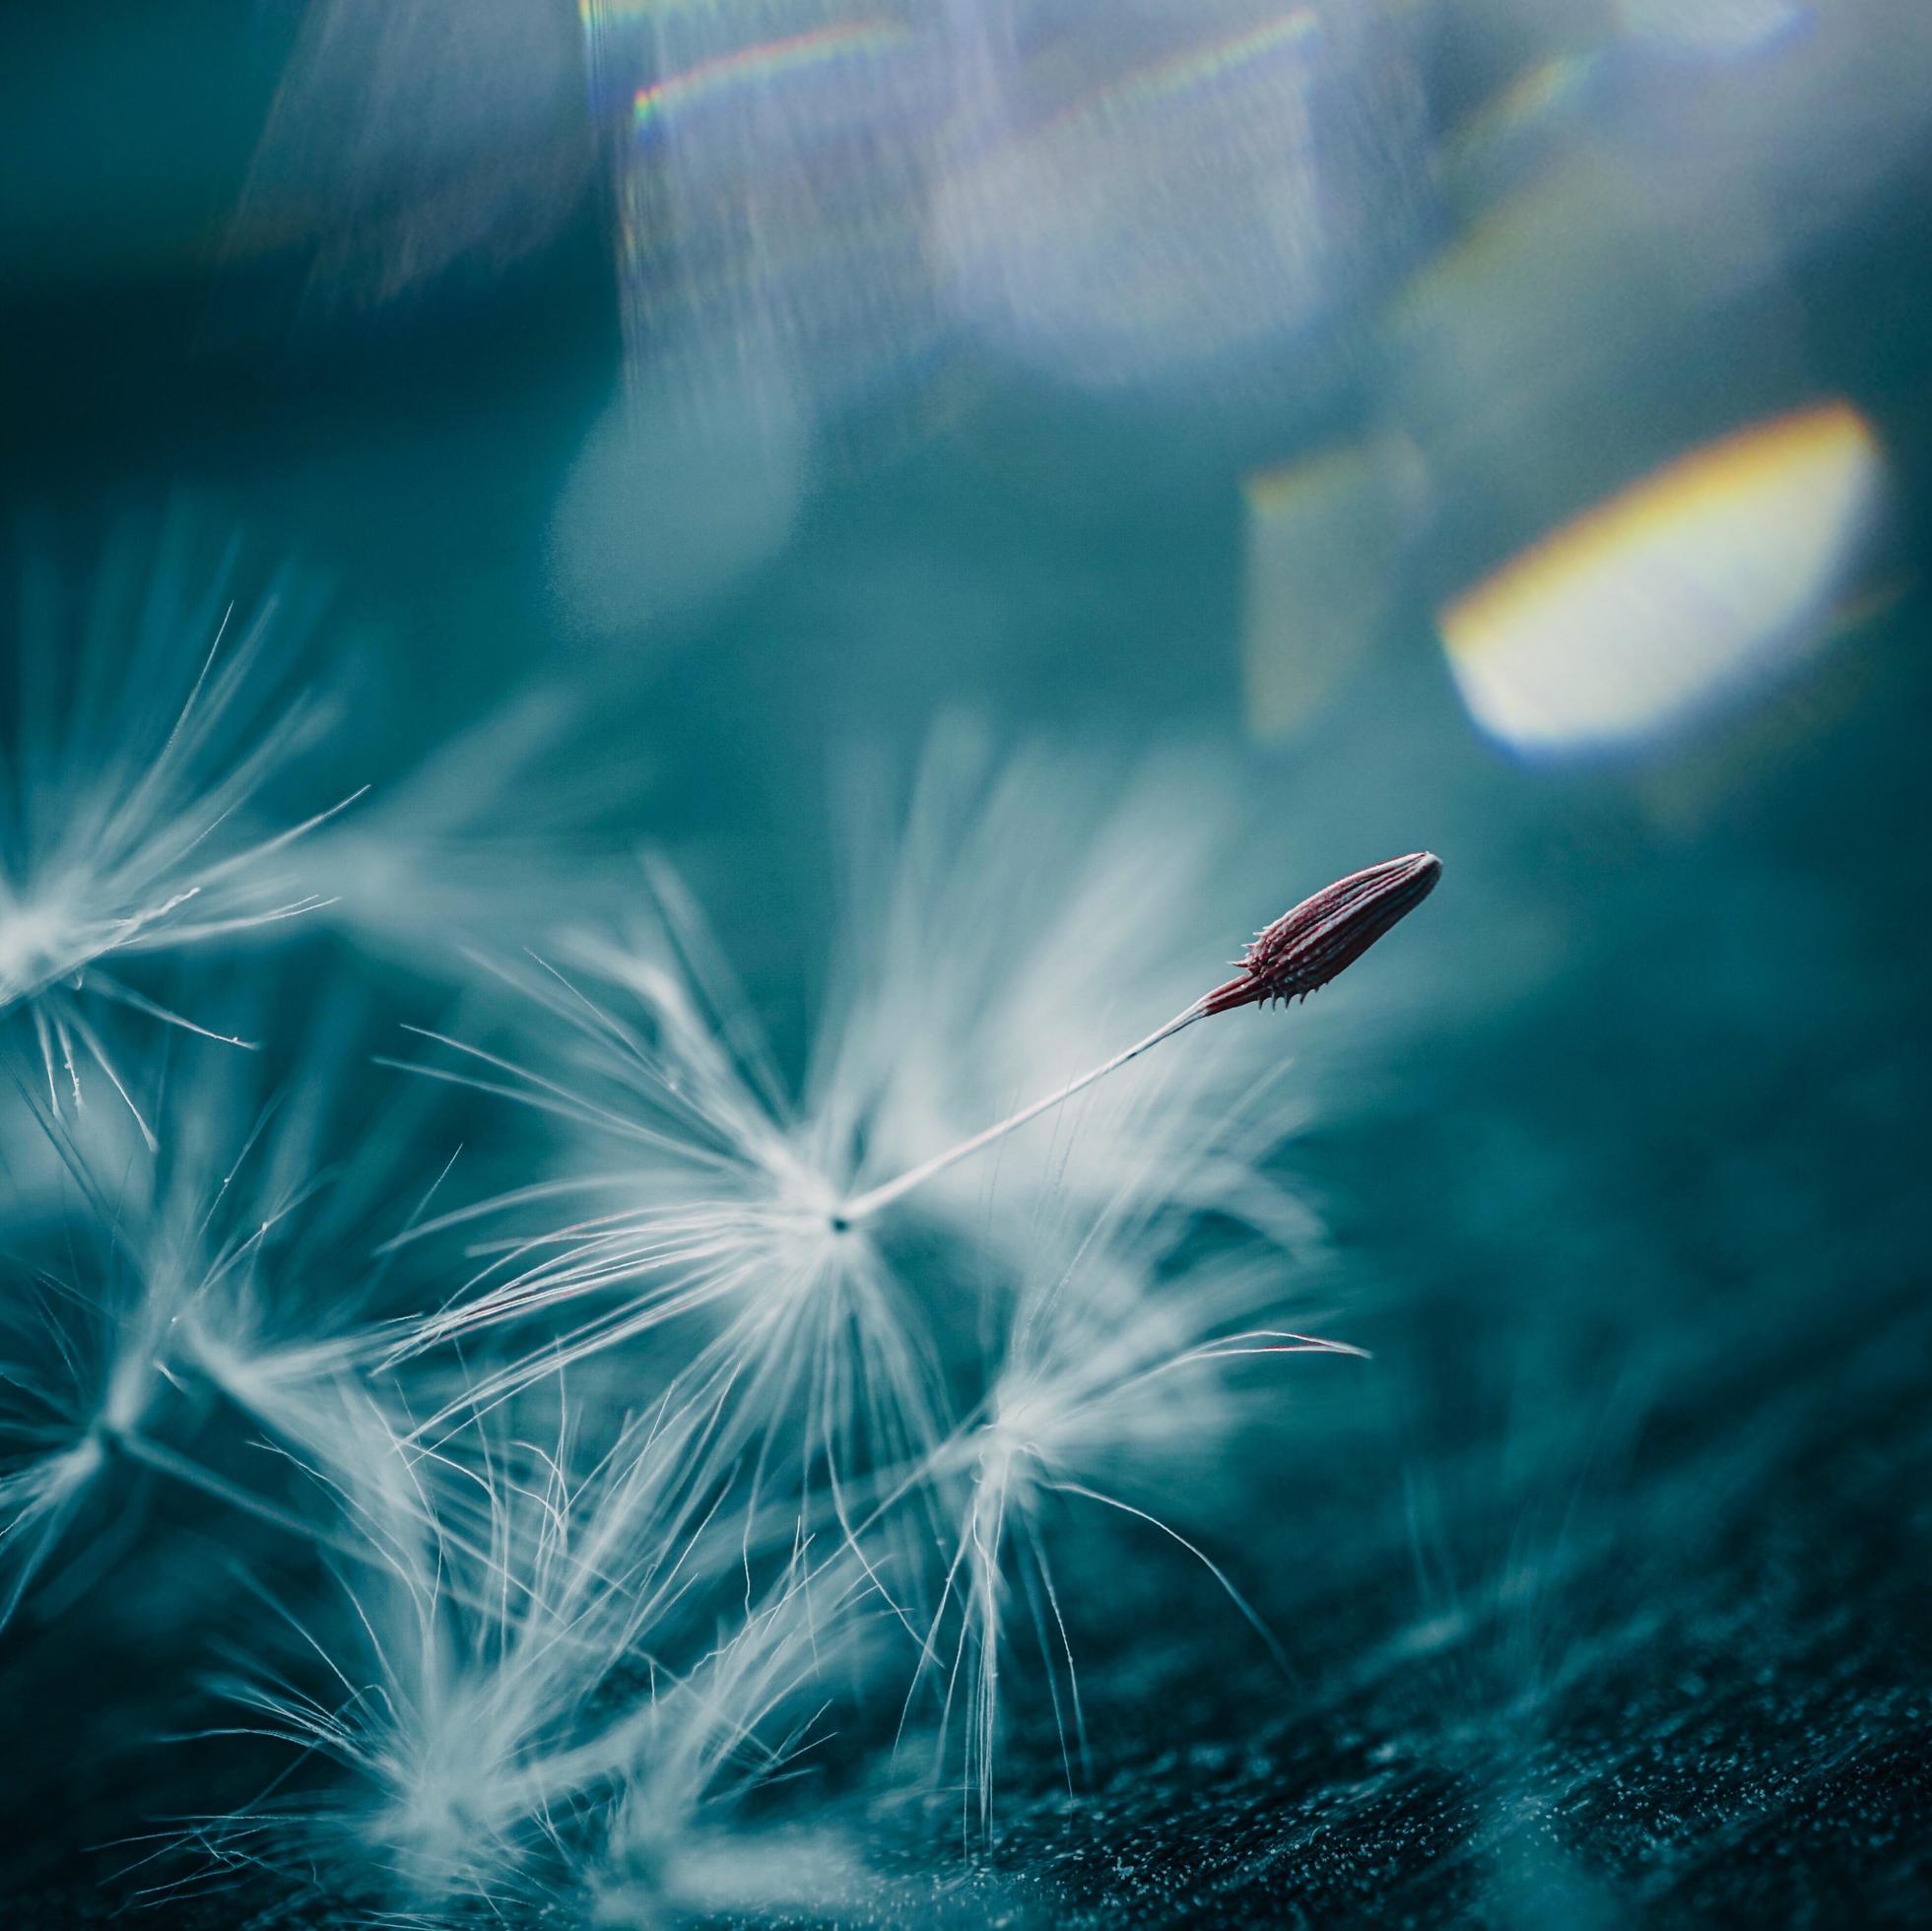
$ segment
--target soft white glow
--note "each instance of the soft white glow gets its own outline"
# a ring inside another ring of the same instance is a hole
[[[1867,423],[1846,404],[1832,402],[1763,425],[1694,451],[1538,543],[1441,612],[1439,622],[1452,672],[1474,719],[1492,735],[1525,751],[1557,754],[1636,744],[1787,668],[1817,647],[1834,599],[1845,588],[1883,496],[1880,452]]]

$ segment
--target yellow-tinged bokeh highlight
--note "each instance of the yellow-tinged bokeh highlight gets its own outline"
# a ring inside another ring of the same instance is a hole
[[[1439,613],[1438,624],[1455,681],[1473,717],[1488,733],[1524,752],[1560,755],[1641,744],[1799,661],[1827,635],[1832,602],[1847,590],[1883,499],[1885,481],[1880,445],[1867,421],[1847,403],[1833,400],[1762,424],[1694,450],[1540,541]]]

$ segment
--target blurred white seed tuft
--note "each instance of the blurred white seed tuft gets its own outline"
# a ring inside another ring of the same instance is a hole
[[[311,692],[289,693],[287,667],[301,626],[283,624],[284,585],[242,605],[232,598],[236,547],[198,573],[185,516],[173,515],[152,547],[128,534],[110,547],[78,620],[64,610],[58,570],[44,554],[28,558],[13,701],[0,708],[6,740],[0,783],[0,1028],[36,1062],[46,1101],[57,1113],[81,1106],[90,1079],[110,1087],[154,1141],[113,1021],[129,1013],[241,1046],[233,1028],[161,1004],[129,971],[140,959],[162,953],[202,956],[320,907],[296,862],[298,842],[359,795],[338,796],[292,819],[270,809],[267,795],[320,741],[333,706]]]
[[[936,1545],[944,1571],[918,1594],[929,1602],[905,1712],[932,1711],[937,1767],[958,1759],[967,1824],[991,1828],[999,1737],[1001,1666],[1016,1621],[1047,1680],[1071,1788],[1086,1741],[1072,1629],[1078,1613],[1056,1582],[1049,1557],[1067,1507],[1109,1515],[1123,1539],[1152,1536],[1177,1545],[1212,1577],[1267,1649],[1278,1655],[1273,1637],[1226,1570],[1192,1537],[1189,1521],[1232,1441],[1254,1444],[1289,1397],[1277,1378],[1266,1381],[1263,1408],[1244,1365],[1297,1355],[1359,1356],[1359,1349],[1281,1326],[1285,1287],[1280,1269],[1248,1252],[1196,1261],[1162,1279],[1144,1248],[1148,1231],[1130,1198],[1097,1224],[1059,1229],[1028,1278],[994,1323],[982,1401],[916,1475],[927,1508],[946,1528]]]

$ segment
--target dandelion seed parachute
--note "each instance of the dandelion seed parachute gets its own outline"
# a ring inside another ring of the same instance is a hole
[[[39,1233],[20,1242],[19,1278],[0,1306],[0,1546],[10,1575],[0,1605],[8,1614],[82,1523],[110,1508],[122,1538],[139,1532],[139,1479],[184,1486],[230,1516],[309,1541],[334,1536],[326,1491],[352,1474],[366,1441],[354,1369],[366,1349],[356,1328],[394,1290],[376,1249],[432,1200],[442,1169],[419,1152],[430,1140],[429,1089],[407,1088],[401,1104],[352,1104],[346,1087],[363,1022],[349,1001],[319,1009],[294,1054],[227,1055],[160,1078],[159,1152],[136,1159],[127,1136],[92,1116],[81,1127],[41,1105],[37,1125],[66,1170],[65,1199],[38,1206]],[[235,999],[255,1018],[278,1004],[259,984]],[[290,1456],[320,1480],[296,1479]]]
[[[130,580],[144,546],[128,535],[111,548],[78,638],[66,626],[52,570],[42,558],[30,559],[18,677],[0,786],[0,1028],[39,1065],[39,1081],[54,1111],[83,1103],[84,1067],[107,1083],[152,1139],[108,1017],[126,1011],[236,1044],[244,1042],[159,1003],[120,971],[140,954],[204,952],[317,908],[322,900],[290,871],[290,847],[350,800],[274,829],[253,817],[286,768],[316,747],[331,708],[310,695],[285,697],[273,663],[290,649],[280,622],[285,591],[271,591],[250,608],[231,601],[234,549],[196,582],[186,522],[177,515],[163,532],[138,591]]]
[[[920,986],[888,978],[884,997],[842,1007],[802,1113],[795,1108],[681,885],[660,867],[653,875],[658,915],[621,947],[583,941],[575,950],[592,976],[582,985],[559,970],[519,977],[561,1023],[567,1059],[539,1069],[444,1038],[456,1062],[426,1069],[513,1097],[573,1126],[615,1165],[574,1165],[558,1178],[469,1211],[476,1218],[575,1196],[593,1209],[585,1218],[492,1243],[496,1258],[446,1313],[427,1320],[399,1355],[532,1315],[556,1314],[588,1296],[608,1300],[547,1346],[484,1376],[470,1392],[479,1403],[505,1398],[543,1374],[700,1311],[727,1309],[724,1327],[694,1367],[767,1434],[777,1417],[804,1414],[805,1466],[890,1465],[936,1443],[943,1432],[926,1319],[916,1318],[864,1224],[895,1201],[1195,1020],[1243,1002],[1308,991],[1341,969],[1429,891],[1437,863],[1421,854],[1339,883],[1257,939],[1239,994],[1224,985],[1138,1044],[1024,1111],[889,1180],[865,1187],[865,1168],[891,1153],[892,1133],[874,1130],[889,1043],[918,1035],[903,1020]],[[1268,1195],[1256,1171],[1274,1143],[1265,1133],[1217,1136],[1210,1161],[1174,1130],[1153,1140],[1163,1109],[1145,1105],[1124,1133],[1122,1173],[1141,1194],[1163,1183],[1185,1209]],[[895,961],[932,987],[938,963],[980,942],[976,900],[962,897],[948,925],[917,924],[925,946]],[[1036,1201],[1065,1183],[1058,1173],[1032,1176]],[[923,878],[913,904],[931,908]]]
[[[159,1337],[140,1306],[84,1297],[59,1281],[10,1268],[0,1312],[0,1624],[11,1619],[27,1593],[74,1535],[113,1460],[114,1447],[139,1424],[156,1392],[147,1369]]]
[[[75,1158],[81,1192],[79,1235],[47,1240],[45,1257],[11,1261],[0,1316],[0,1553],[7,1568],[0,1619],[10,1618],[59,1558],[87,1559],[98,1567],[140,1530],[145,1486],[155,1478],[185,1483],[223,1505],[238,1505],[262,1519],[294,1523],[267,1489],[256,1494],[196,1453],[211,1389],[186,1366],[198,1289],[202,1284],[141,1202],[129,1214]]]
[[[936,1763],[957,1751],[969,1817],[983,1833],[992,1824],[1002,1665],[1015,1622],[1031,1636],[1048,1686],[1070,1784],[1086,1736],[1070,1623],[1079,1614],[1048,1561],[1065,1504],[1109,1517],[1109,1528],[1169,1539],[1198,1561],[1272,1650],[1273,1640],[1227,1572],[1176,1524],[1201,1496],[1200,1480],[1238,1429],[1251,1443],[1259,1432],[1234,1372],[1242,1363],[1300,1354],[1360,1355],[1360,1350],[1280,1326],[1284,1290],[1278,1269],[1250,1251],[1202,1262],[1165,1279],[1133,1200],[1095,1226],[1062,1228],[1047,1243],[1059,1264],[1036,1266],[1000,1323],[1000,1339],[979,1407],[918,1472],[934,1515],[946,1525],[936,1543],[942,1573],[916,1593],[929,1605],[905,1708],[932,1710]]]
[[[855,1599],[849,1589],[813,1587],[795,1560],[732,1633],[720,1637],[708,1614],[721,1577],[698,1554],[706,1506],[688,1477],[700,1411],[661,1404],[599,1453],[584,1454],[571,1409],[561,1404],[548,1446],[475,1427],[461,1442],[428,1455],[397,1436],[351,1498],[374,1558],[340,1577],[344,1608],[328,1631],[284,1613],[315,1690],[245,1654],[221,1686],[249,1721],[300,1751],[306,1775],[195,1831],[225,1862],[288,1873],[321,1870],[331,1891],[377,1909],[430,1916],[473,1909],[524,1915],[577,1890],[617,1887],[678,1904],[685,1851],[716,1842],[717,1813],[735,1791],[783,1765],[800,1718],[786,1715]]]
[[[450,1217],[450,1228],[582,1197],[585,1218],[487,1241],[485,1274],[398,1353],[405,1362],[427,1346],[591,1304],[552,1341],[485,1373],[418,1435],[458,1427],[471,1408],[519,1399],[559,1363],[578,1373],[589,1357],[695,1316],[712,1324],[670,1376],[671,1397],[706,1415],[700,1481],[732,1498],[745,1553],[822,1525],[873,1580],[917,1647],[912,1702],[933,1698],[940,1757],[964,1728],[963,1760],[982,1827],[990,1820],[1002,1652],[1017,1596],[1033,1625],[1067,1733],[1080,1729],[1065,1619],[1046,1555],[1048,1509],[1068,1498],[1174,1537],[1235,1592],[1208,1556],[1126,1494],[1151,1466],[1214,1435],[1226,1364],[1249,1355],[1341,1350],[1262,1318],[1281,1289],[1274,1268],[1228,1264],[1166,1280],[1174,1206],[1242,1196],[1202,1167],[1224,1152],[1162,1133],[1159,1090],[1129,1109],[1120,1144],[1142,1143],[1084,1249],[1044,1286],[986,1311],[1005,1341],[979,1406],[955,1425],[942,1390],[935,1310],[907,1293],[870,1222],[928,1180],[1197,1019],[1313,991],[1358,958],[1433,888],[1438,861],[1423,852],[1339,880],[1258,934],[1236,978],[1214,988],[1138,1045],[948,1154],[869,1189],[854,1182],[893,1143],[874,1128],[887,1041],[917,1035],[903,1023],[918,986],[886,976],[887,999],[854,998],[846,1026],[879,1025],[878,1035],[835,1032],[797,1109],[680,882],[660,867],[649,873],[655,906],[621,945],[579,940],[570,967],[510,974],[561,1029],[540,1067],[445,1039],[435,1073],[505,1094],[557,1118],[609,1165],[568,1162],[556,1179]],[[918,875],[899,915],[924,944],[892,957],[945,986],[941,965],[981,937],[969,897],[933,922],[931,882]],[[1023,1171],[1030,1237],[1094,1222],[1084,1189]],[[950,1554],[936,1574],[924,1557],[936,1525]]]

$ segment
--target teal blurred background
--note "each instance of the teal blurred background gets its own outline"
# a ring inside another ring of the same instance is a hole
[[[1025,1770],[995,1860],[1075,1921],[1912,1919],[1926,1900],[1928,1698],[1927,917],[1927,483],[1932,444],[1932,19],[1909,0],[1658,6],[1482,0],[1322,6],[1003,4],[250,5],[14,10],[0,27],[0,342],[15,560],[51,555],[82,578],[119,521],[170,503],[296,575],[316,606],[312,662],[353,691],[344,778],[397,767],[529,690],[575,704],[571,835],[600,854],[648,840],[687,865],[793,1065],[832,929],[840,789],[855,758],[905,769],[948,715],[1085,751],[1208,750],[1295,878],[1256,880],[1255,920],[1354,865],[1428,845],[1446,877],[1376,996],[1305,1014],[1317,1112],[1294,1157],[1333,1232],[1325,1298],[1374,1371],[1300,1391],[1286,1462],[1232,1471],[1233,1531],[1300,1681],[1190,1642],[1157,1576],[1117,1583],[1136,1613],[1093,1638],[1092,1678],[1139,1686],[1078,1821]],[[77,1848],[136,1830],[153,1797],[89,1755],[126,1706],[84,1719],[60,1768],[61,1698],[22,1691],[42,1767],[7,1786],[22,1831]]]

